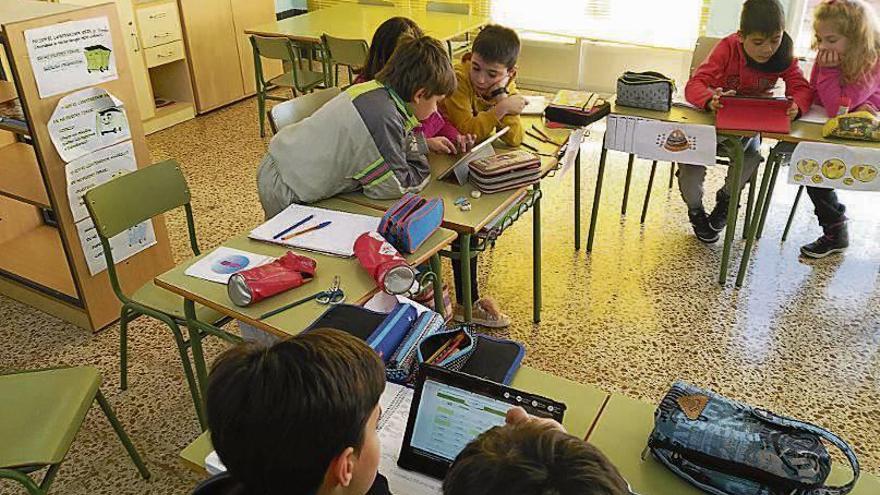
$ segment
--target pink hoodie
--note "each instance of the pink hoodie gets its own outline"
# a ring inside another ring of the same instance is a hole
[[[833,67],[820,67],[817,63],[813,68],[810,81],[817,99],[826,110],[829,117],[833,117],[837,115],[842,95],[850,99],[849,108],[853,110],[866,103],[870,103],[876,108],[880,109],[880,63],[878,63],[865,79],[858,83],[844,85],[841,81],[841,70]]]

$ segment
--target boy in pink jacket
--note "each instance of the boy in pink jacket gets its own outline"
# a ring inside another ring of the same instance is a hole
[[[785,83],[787,96],[793,100],[788,116],[793,119],[809,110],[812,102],[812,92],[793,54],[793,42],[785,31],[785,17],[783,9],[778,0],[747,0],[743,5],[739,31],[721,40],[708,57],[697,69],[689,80],[685,89],[686,99],[692,104],[713,112],[721,108],[720,96],[736,94],[746,96],[769,96],[780,77]],[[690,221],[697,239],[707,243],[715,242],[726,225],[728,207],[731,196],[738,196],[740,191],[730,191],[731,168],[723,186],[716,194],[716,205],[707,217],[703,204],[703,186],[706,170],[705,166],[682,164],[679,173],[679,186],[682,196],[688,207]],[[762,159],[760,153],[760,135],[743,139],[745,151],[740,188],[753,177]]]
[[[861,0],[829,0],[819,5],[814,12],[814,47],[817,51],[816,61],[811,76],[811,83],[817,100],[825,109],[829,117],[836,116],[842,108],[852,111],[864,110],[877,114],[880,107],[880,28],[874,8]],[[800,248],[802,255],[812,258],[821,258],[844,251],[849,246],[849,240],[844,205],[840,203],[833,189],[807,187],[808,194],[815,207],[815,213],[824,233],[817,240]]]

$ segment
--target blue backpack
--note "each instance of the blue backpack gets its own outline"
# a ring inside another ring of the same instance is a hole
[[[856,455],[846,442],[825,429],[730,400],[714,393],[683,382],[676,382],[656,410],[654,429],[648,440],[648,448],[659,461],[676,474],[706,492],[716,495],[844,495],[856,485],[860,470]],[[826,487],[825,482],[831,470],[831,459],[821,440],[827,441],[842,451],[850,463],[854,479],[841,487]]]

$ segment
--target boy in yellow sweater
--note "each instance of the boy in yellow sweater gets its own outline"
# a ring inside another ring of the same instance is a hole
[[[511,128],[500,140],[512,146],[519,146],[524,138],[520,115],[526,104],[526,100],[518,94],[514,80],[516,75],[516,64],[520,49],[520,40],[513,30],[497,25],[488,25],[474,39],[472,53],[464,55],[460,64],[456,64],[457,87],[453,95],[443,100],[441,111],[462,134],[475,134],[477,141],[486,139],[497,130],[506,126]]]

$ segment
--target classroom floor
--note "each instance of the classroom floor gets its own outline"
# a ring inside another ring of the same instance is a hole
[[[591,255],[573,250],[572,173],[547,180],[543,186],[543,322],[531,324],[531,214],[517,224],[480,261],[479,276],[482,292],[496,297],[515,323],[501,335],[526,343],[525,364],[609,391],[656,402],[674,379],[689,380],[735,398],[826,426],[852,443],[867,470],[880,473],[880,259],[880,220],[868,194],[843,194],[843,201],[850,207],[852,247],[845,256],[812,263],[797,258],[798,246],[818,236],[805,196],[788,242],[778,242],[795,189],[780,178],[764,236],[756,250],[748,279],[740,291],[716,283],[722,243],[707,247],[693,239],[679,195],[667,189],[669,164],[660,164],[645,226],[638,223],[650,166],[638,160],[626,218],[620,216],[626,156],[610,153],[595,248]],[[99,410],[94,407],[54,483],[53,494],[186,494],[200,478],[179,463],[178,452],[200,433],[169,331],[144,318],[130,329],[130,387],[125,393],[118,390],[118,326],[94,335],[0,295],[0,370],[91,364],[104,373],[104,390],[153,473],[152,481],[141,481]],[[249,229],[263,219],[255,188],[255,171],[268,141],[258,139],[255,100],[248,100],[147,137],[154,161],[174,157],[182,164],[191,186],[198,232],[203,248],[211,248],[232,235]],[[584,240],[592,198],[602,127],[597,125],[584,149],[583,200]],[[176,260],[189,257],[182,213],[168,218]],[[226,346],[213,339],[206,348],[210,360]],[[710,171],[709,191],[717,189],[723,171]],[[7,482],[0,482],[0,493],[21,493]],[[734,244],[734,269],[738,263],[742,242]]]

